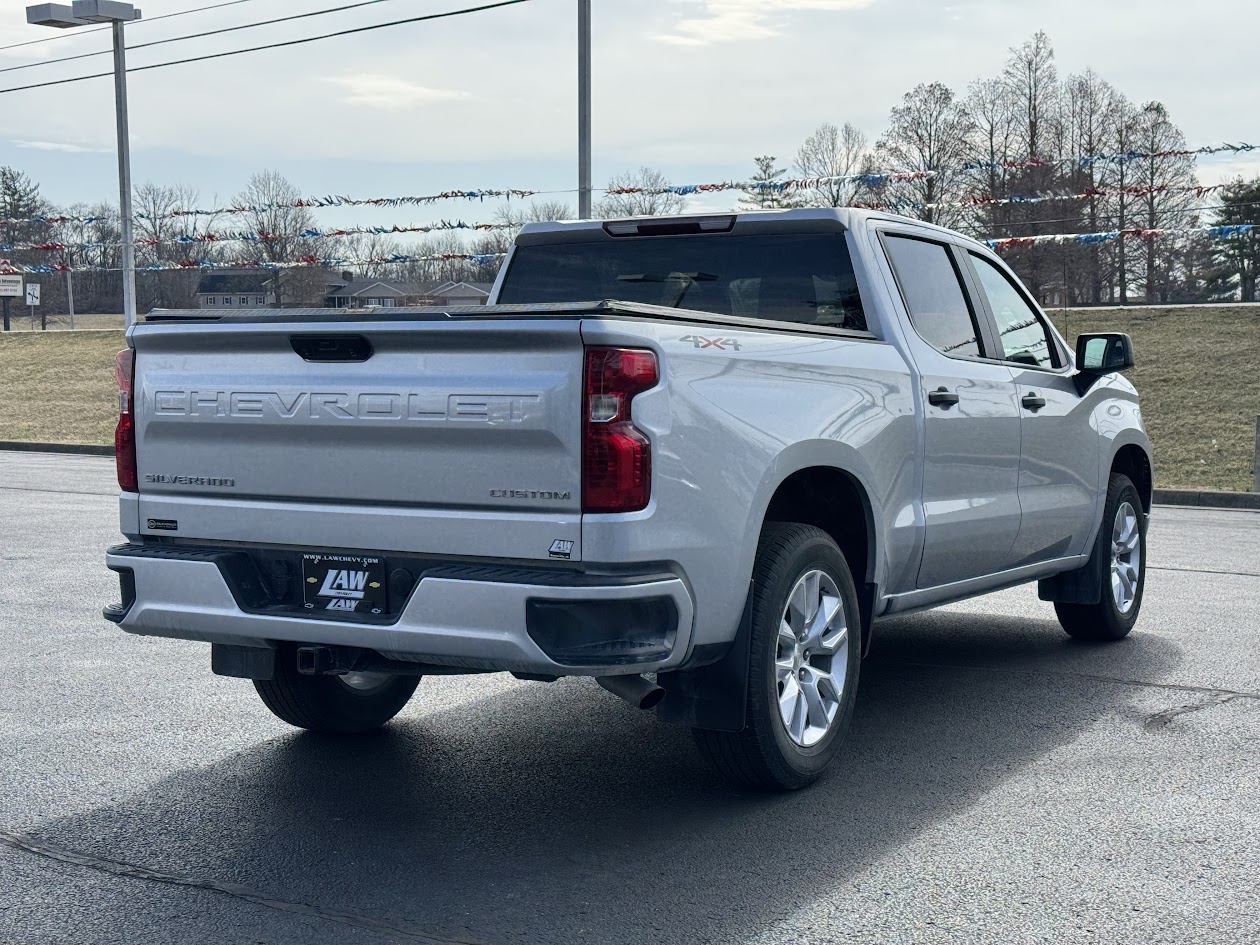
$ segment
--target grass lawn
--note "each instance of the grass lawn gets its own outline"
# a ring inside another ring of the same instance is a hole
[[[1260,307],[1221,307],[1079,310],[1070,312],[1065,320],[1062,312],[1048,312],[1059,329],[1073,346],[1077,335],[1093,331],[1124,331],[1133,337],[1136,366],[1128,375],[1140,392],[1144,416],[1154,448],[1155,480],[1161,487],[1247,491],[1251,490],[1257,419],[1260,414],[1260,387],[1253,372],[1260,371]]]
[[[1127,331],[1134,339],[1137,366],[1129,375],[1142,393],[1144,413],[1155,448],[1156,482],[1164,487],[1245,491],[1251,489],[1256,417],[1260,414],[1260,386],[1252,372],[1260,373],[1260,307],[1197,307],[1193,308],[1076,310],[1067,315],[1052,311],[1050,316],[1072,344],[1078,334],[1090,331]],[[112,359],[124,343],[122,331],[20,332],[0,335],[0,387],[7,407],[0,415],[0,440],[111,444],[117,411]]]
[[[76,314],[74,321],[74,329],[123,329],[125,317],[121,314],[93,314]],[[13,306],[11,317],[11,330],[16,331],[39,331],[41,322],[38,313],[33,321],[29,316],[27,307]],[[48,331],[68,330],[70,327],[69,316],[63,314],[48,317]]]
[[[62,443],[112,444],[119,407],[113,365],[115,354],[126,344],[122,330],[65,331],[0,333],[0,386],[6,406],[0,413],[0,440]]]

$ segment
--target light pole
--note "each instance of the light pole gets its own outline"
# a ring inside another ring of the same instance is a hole
[[[589,219],[592,215],[592,167],[591,163],[592,135],[591,121],[592,101],[591,75],[592,69],[591,42],[591,0],[578,0],[578,121],[579,155],[579,202],[578,215],[580,219]]]
[[[125,326],[129,328],[136,322],[136,293],[135,260],[125,50],[124,24],[141,19],[141,11],[131,4],[117,0],[74,0],[73,4],[43,3],[27,8],[27,23],[58,28],[70,28],[96,23],[109,23],[112,27],[115,82],[117,144],[119,176],[122,253],[122,282]]]

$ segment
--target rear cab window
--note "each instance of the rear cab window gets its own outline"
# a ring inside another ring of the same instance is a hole
[[[865,332],[868,327],[845,234],[839,232],[806,234],[720,234],[599,238],[575,241],[517,245],[497,297],[501,304],[554,303],[612,300],[694,310],[729,316],[816,325]]]

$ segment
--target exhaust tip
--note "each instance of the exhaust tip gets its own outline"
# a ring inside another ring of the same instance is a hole
[[[597,676],[596,681],[601,687],[641,710],[651,709],[661,702],[665,695],[665,690],[641,675]]]
[[[651,688],[647,690],[639,701],[639,708],[643,710],[648,710],[653,708],[661,702],[665,696],[666,692],[662,687],[651,684]]]

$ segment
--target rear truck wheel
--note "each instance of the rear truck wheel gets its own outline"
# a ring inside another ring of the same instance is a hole
[[[1062,628],[1075,639],[1090,641],[1117,641],[1128,635],[1137,621],[1143,597],[1146,557],[1147,522],[1140,496],[1132,482],[1125,475],[1113,474],[1110,479],[1101,527],[1089,566],[1101,570],[1101,593],[1099,601],[1093,604],[1055,603],[1055,609]]]
[[[861,654],[861,627],[857,594],[845,559],[833,539],[817,527],[791,523],[767,523],[760,539],[753,577],[750,658],[745,727],[740,733],[693,729],[701,754],[717,772],[732,781],[760,789],[776,791],[800,789],[817,779],[834,758],[848,729],[855,701]]]
[[[349,673],[345,675],[305,675],[298,672],[292,649],[278,653],[274,677],[270,680],[255,680],[254,685],[262,701],[273,714],[291,725],[317,732],[336,734],[360,734],[376,729],[386,724],[407,704],[420,682],[420,676],[405,676],[383,673]]]

